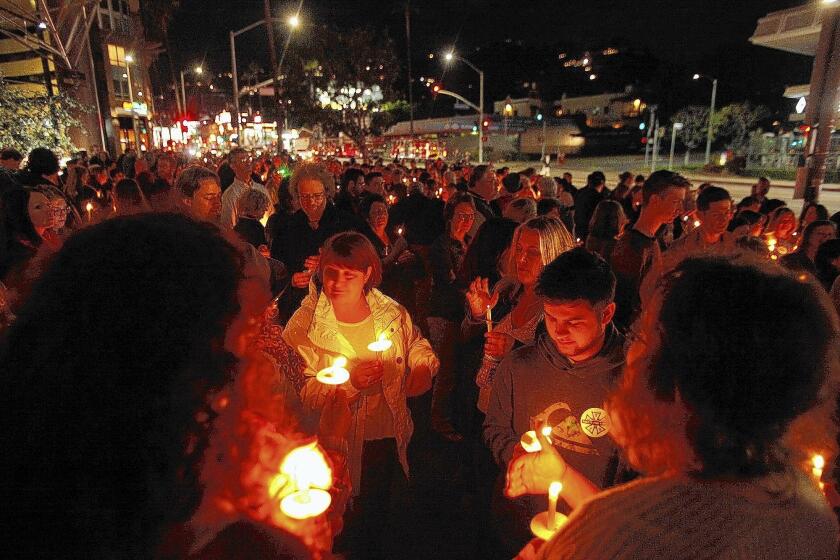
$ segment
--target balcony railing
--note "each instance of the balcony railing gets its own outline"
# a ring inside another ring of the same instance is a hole
[[[758,22],[753,38],[757,38],[786,33],[794,31],[801,31],[820,26],[821,22],[822,10],[816,5],[804,6],[773,12],[762,18]]]

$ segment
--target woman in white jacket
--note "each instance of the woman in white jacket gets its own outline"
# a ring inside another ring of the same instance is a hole
[[[346,440],[353,492],[359,498],[348,522],[348,530],[357,524],[360,534],[357,543],[361,550],[378,551],[382,534],[386,534],[390,489],[393,479],[408,475],[407,448],[414,429],[406,399],[427,392],[439,365],[438,359],[403,307],[376,289],[382,275],[380,260],[367,237],[354,232],[336,234],[326,241],[318,265],[319,289],[311,282],[310,292],[288,322],[282,337],[306,360],[305,379],[300,392],[304,406],[313,411],[320,411],[328,400],[337,399],[348,401],[350,425]],[[350,380],[339,387],[321,384],[315,377],[318,371],[333,364],[339,356],[346,357]],[[380,353],[369,351],[367,346],[384,334],[393,343],[389,349]]]

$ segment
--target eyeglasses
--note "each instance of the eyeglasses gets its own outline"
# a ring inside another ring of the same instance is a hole
[[[317,203],[323,201],[325,198],[325,192],[309,194],[299,194],[299,198],[301,202],[308,202]]]

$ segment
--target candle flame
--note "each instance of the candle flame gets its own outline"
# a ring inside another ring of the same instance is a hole
[[[337,368],[342,368],[346,366],[347,364],[347,360],[344,356],[340,356],[335,359],[335,360],[332,367]]]
[[[313,487],[323,489],[329,489],[332,484],[332,472],[324,456],[317,446],[317,441],[298,447],[289,452],[283,460],[280,466],[280,474],[284,475],[293,481],[298,490],[303,490]]]
[[[547,437],[551,435],[552,433],[552,427],[550,426],[544,426],[541,430],[542,435],[543,435]]]
[[[562,492],[563,486],[562,482],[555,481],[550,484],[549,489],[549,494],[550,498],[557,499],[561,492]]]
[[[695,228],[696,227],[698,227],[702,224],[701,223],[699,220],[695,220],[693,224]]]
[[[819,469],[823,469],[825,466],[825,459],[822,455],[818,454],[817,454],[812,457],[812,464],[814,468]]]
[[[85,207],[87,211],[91,211],[93,208],[93,204],[90,202],[88,202]]]

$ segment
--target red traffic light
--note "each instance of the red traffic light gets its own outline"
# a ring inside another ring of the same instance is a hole
[[[482,122],[482,126],[485,128],[487,128],[490,126],[490,122],[488,119],[484,119]]]

